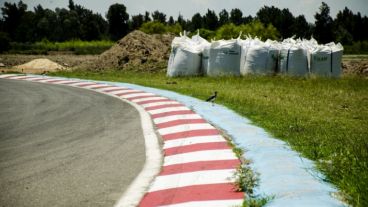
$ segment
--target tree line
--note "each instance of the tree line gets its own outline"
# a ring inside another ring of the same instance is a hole
[[[278,32],[277,38],[282,39],[294,36],[300,38],[309,38],[312,36],[320,42],[325,43],[333,41],[345,44],[351,44],[358,41],[364,41],[368,40],[368,20],[367,16],[363,16],[359,13],[354,13],[346,7],[343,11],[339,11],[335,18],[330,17],[330,8],[324,1],[315,15],[315,23],[308,23],[304,15],[295,16],[287,9],[282,9],[272,6],[263,6],[256,14],[256,16],[244,15],[239,8],[235,8],[230,11],[224,9],[217,14],[214,10],[208,9],[204,15],[197,13],[193,15],[190,19],[185,19],[179,14],[177,18],[169,17],[165,14],[159,11],[155,11],[151,13],[147,11],[143,14],[133,15],[128,14],[124,5],[117,3],[110,6],[105,17],[69,0],[68,8],[58,8],[51,10],[38,5],[31,11],[24,2],[13,3],[5,2],[2,8],[2,17],[0,20],[0,39],[5,39],[14,42],[34,42],[44,40],[55,41],[60,42],[75,39],[90,41],[93,40],[117,40],[123,37],[131,31],[142,28],[146,23],[155,22],[168,26],[177,26],[173,28],[195,32],[198,28],[207,31],[213,31],[217,30],[223,26],[231,24],[237,26],[258,22],[266,26],[273,26]]]

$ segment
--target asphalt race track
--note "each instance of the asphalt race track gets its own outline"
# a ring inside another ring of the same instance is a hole
[[[119,198],[135,177],[141,170],[145,161],[144,141],[138,112],[130,105],[109,96],[86,90],[64,86],[0,79],[0,206],[38,206],[112,206]]]

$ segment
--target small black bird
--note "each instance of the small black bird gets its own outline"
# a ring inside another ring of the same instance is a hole
[[[212,106],[217,96],[217,91],[215,91],[214,94],[207,99],[206,102],[211,102],[212,104]]]

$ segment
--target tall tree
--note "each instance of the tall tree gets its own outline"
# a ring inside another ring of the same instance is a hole
[[[132,25],[131,23],[132,30],[134,30],[140,28],[141,26],[144,22],[144,16],[141,14],[137,14],[139,15],[133,15],[132,18]]]
[[[169,25],[174,25],[175,23],[175,22],[172,16],[170,16],[168,22]]]
[[[188,22],[185,20],[184,20],[183,16],[179,13],[176,23],[177,23],[183,28],[181,29],[187,30],[188,28]]]
[[[23,16],[26,12],[28,6],[21,1],[19,1],[18,4],[5,2],[3,7],[1,8],[3,16],[4,22],[4,26],[5,32],[7,32],[11,38],[14,38],[15,36],[16,31],[21,22]]]
[[[324,2],[322,2],[322,4],[320,8],[319,9],[319,13],[316,13],[314,17],[315,17],[315,25],[314,36],[318,41],[322,43],[326,43],[330,42],[334,40],[333,35],[333,20],[329,14],[330,13],[330,9],[328,5]]]
[[[147,22],[152,21],[150,17],[150,13],[147,11],[146,10],[144,17],[144,22]]]
[[[208,10],[204,17],[204,28],[207,29],[212,30],[216,30],[218,26],[218,18],[215,12],[216,11],[210,10],[208,8]]]
[[[306,20],[304,15],[298,15],[300,16],[296,17],[294,22],[292,30],[294,31],[297,38],[310,38],[312,32],[310,27],[307,21]]]
[[[191,22],[191,30],[193,31],[199,29],[203,27],[203,19],[200,13],[197,13],[193,15]]]
[[[226,24],[229,23],[229,14],[224,8],[219,14],[219,25],[221,26]]]
[[[273,6],[269,7],[267,6],[263,6],[257,13],[257,17],[262,23],[266,25],[271,24],[277,28],[277,29],[280,33],[282,38],[287,38],[293,36],[295,33],[294,29],[293,31],[295,18],[294,17],[288,9],[286,9],[280,10],[280,9]]]
[[[129,26],[128,25],[129,16],[127,12],[126,13],[126,8],[123,4],[119,4],[117,3],[110,6],[108,12],[106,16],[109,24],[109,33],[111,36],[112,40],[117,40],[124,36],[128,33]]]
[[[236,25],[239,25],[243,23],[242,21],[243,19],[242,20],[243,15],[240,9],[236,8],[234,9],[232,9],[230,13],[230,21]]]
[[[156,21],[163,23],[166,23],[166,15],[164,13],[160,12],[157,10],[153,12],[152,15],[153,20]]]

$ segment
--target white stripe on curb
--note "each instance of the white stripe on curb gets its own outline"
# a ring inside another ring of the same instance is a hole
[[[146,98],[135,99],[131,101],[137,103],[139,102],[146,101],[161,100],[167,100],[167,98],[163,97],[148,97]]]
[[[159,102],[144,104],[142,105],[144,108],[158,106],[165,105],[180,104],[179,102],[175,101],[162,101],[164,102]]]
[[[165,135],[175,133],[188,131],[192,130],[205,129],[215,129],[213,126],[207,123],[200,123],[196,124],[186,124],[169,127],[167,127],[162,129],[158,129],[158,131],[161,135]]]
[[[156,177],[149,190],[149,192],[173,188],[176,188],[195,185],[214,184],[225,183],[229,183],[233,181],[233,176],[236,169],[227,169],[225,170],[220,170],[200,171],[176,174],[161,176]]]
[[[166,149],[176,147],[189,145],[203,143],[222,142],[224,142],[225,141],[223,137],[220,135],[215,135],[211,136],[202,136],[186,138],[181,139],[169,140],[165,141],[163,148]]]
[[[132,94],[124,95],[119,96],[126,99],[131,98],[138,97],[143,96],[141,97],[145,96],[149,96],[156,95],[156,94],[144,92],[140,92]]]
[[[159,109],[153,110],[149,110],[148,112],[153,115],[167,112],[180,111],[186,111],[190,110],[190,109],[184,106],[180,107],[172,107]]]
[[[232,207],[241,206],[240,204],[242,203],[243,199],[241,199],[236,200],[223,200],[205,201],[188,202],[177,204],[161,206],[162,207],[208,207],[222,207],[227,206]]]
[[[232,150],[228,149],[224,149],[226,150],[210,150],[194,152],[179,154],[168,156],[165,157],[163,166],[167,166],[169,165],[186,163],[200,161],[204,161],[225,160],[230,160],[237,159],[234,154]]]
[[[153,119],[155,124],[159,124],[171,121],[178,120],[182,120],[195,119],[199,119],[203,118],[199,115],[197,114],[186,114],[182,115],[174,115],[162,117]]]

